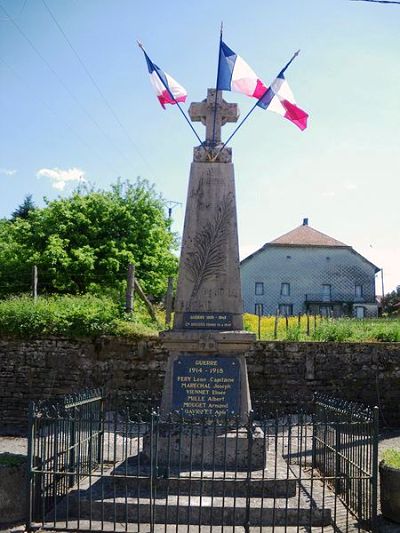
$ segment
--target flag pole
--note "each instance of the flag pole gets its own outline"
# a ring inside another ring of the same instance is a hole
[[[218,82],[220,66],[221,52],[221,48],[223,32],[223,21],[221,21],[220,32],[219,50],[218,57],[217,77],[216,82],[215,96],[214,109],[213,131],[213,136],[212,141],[213,147],[215,143],[216,116],[217,110],[218,85]]]
[[[200,138],[184,111],[177,100],[175,98],[169,88],[165,83],[161,76],[159,74],[157,69],[154,69],[158,77],[170,96],[178,107],[181,113],[198,140],[203,148],[206,152],[208,155],[208,151],[207,149],[203,142]],[[145,55],[149,58],[150,62],[154,65],[153,63],[148,56],[144,48],[143,44],[139,41],[137,41],[138,46],[141,48]]]
[[[270,89],[271,88],[267,88],[262,95],[257,101],[246,115],[232,133],[228,138],[223,144],[211,161],[214,162],[225,147],[253,112],[258,105],[258,104],[265,96]],[[300,52],[300,50],[297,50],[289,61],[285,66],[280,72],[279,74],[283,74],[292,62],[298,55]]]

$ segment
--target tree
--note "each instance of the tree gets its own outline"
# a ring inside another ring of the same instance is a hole
[[[395,290],[385,295],[383,303],[384,311],[389,315],[400,314],[400,285],[398,285]]]
[[[25,196],[23,203],[18,206],[16,210],[12,213],[11,217],[12,221],[18,218],[22,218],[24,219],[28,218],[30,212],[36,208],[36,207],[32,199],[32,195],[30,194]]]
[[[164,201],[147,181],[138,179],[135,183],[118,181],[109,191],[80,189],[74,192],[70,198],[48,201],[44,208],[32,210],[26,220],[19,217],[5,223],[7,227],[0,231],[0,262],[0,277],[10,273],[16,264],[22,264],[29,270],[34,263],[38,266],[41,280],[49,292],[80,293],[90,290],[93,286],[106,287],[118,287],[125,280],[129,263],[135,263],[137,276],[146,292],[159,299],[165,292],[168,277],[175,274],[178,260],[172,251],[176,248],[176,236],[170,232],[170,222],[166,215]]]

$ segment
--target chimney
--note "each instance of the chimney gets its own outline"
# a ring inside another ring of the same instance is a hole
[[[303,218],[303,226],[308,226],[308,223],[309,219],[307,218]]]

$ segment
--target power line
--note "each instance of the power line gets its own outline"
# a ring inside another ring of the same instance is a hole
[[[10,15],[4,7],[0,3],[0,7],[5,14],[9,19],[20,34],[28,43],[34,51],[38,56],[45,64],[65,90],[80,108],[89,119],[102,134],[113,147],[121,155],[129,162],[129,159],[125,153],[121,151],[119,147],[112,140],[108,135],[101,127],[94,117],[90,114],[72,91],[68,87],[63,80],[35,45],[32,41]]]
[[[46,101],[36,94],[34,88],[27,82],[23,78],[15,69],[2,58],[0,56],[0,62],[4,64],[13,74],[19,81],[22,85],[26,86],[27,91],[29,91],[29,94],[34,94],[38,101],[59,121],[59,117],[55,111],[48,105]],[[103,154],[85,141],[76,131],[71,124],[64,119],[61,119],[65,126],[75,135],[78,140],[90,150],[95,152],[98,157],[108,166],[110,170],[117,175],[120,173],[115,171],[112,164],[104,158]]]
[[[14,15],[14,19],[19,18],[22,14],[25,9],[27,2],[27,0],[24,0],[23,3],[23,4],[18,14],[16,15]],[[11,19],[8,17],[0,17],[0,20],[4,20],[7,21]]]
[[[400,4],[400,1],[390,0],[349,0],[352,1],[359,1],[375,3],[386,4]]]
[[[97,91],[106,106],[123,132],[134,148],[138,154],[142,159],[146,165],[150,167],[149,163],[143,155],[136,144],[131,137],[128,131],[120,119],[107,99],[93,76],[77,51],[68,37],[65,31],[60,24],[46,2],[46,0],[42,0],[42,2],[56,26],[73,52],[83,69]]]

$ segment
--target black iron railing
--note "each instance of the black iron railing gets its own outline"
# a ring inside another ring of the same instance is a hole
[[[373,530],[376,513],[376,481],[377,423],[376,412],[324,396],[315,397],[314,409],[285,409],[268,401],[245,420],[238,418],[183,418],[174,412],[162,417],[158,411],[159,399],[145,395],[121,395],[105,398],[101,391],[92,391],[60,401],[32,404],[30,426],[30,496],[28,531],[36,526],[53,531],[154,531],[161,525],[165,528],[174,525],[221,527],[266,528],[297,527],[299,531],[318,527],[319,531],[350,531]]]
[[[362,404],[341,400],[322,394],[315,394],[314,436],[313,464],[329,481],[330,485],[341,500],[364,524],[371,528],[376,524],[377,506],[378,454],[378,420],[379,416],[377,407],[371,408]]]
[[[320,304],[329,303],[374,303],[374,297],[357,296],[353,294],[349,293],[341,293],[333,291],[331,294],[315,293],[309,293],[305,294],[305,302],[310,303],[322,303]]]

